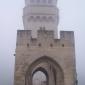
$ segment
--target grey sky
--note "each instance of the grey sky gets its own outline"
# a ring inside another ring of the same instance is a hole
[[[15,53],[16,39],[17,28],[18,29],[23,29],[22,18],[22,13],[24,5],[24,0],[0,0],[0,85],[11,85],[13,84],[14,62],[14,58],[13,54]],[[85,36],[84,38],[85,30],[85,0],[58,0],[58,7],[60,11],[60,22],[58,28],[60,30],[71,30],[75,31],[75,41],[76,55],[76,59],[77,71],[78,75],[79,85],[84,85],[85,81]]]

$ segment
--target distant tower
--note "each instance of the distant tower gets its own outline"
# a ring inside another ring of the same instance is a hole
[[[59,17],[58,8],[56,7],[57,1],[58,0],[25,0],[25,7],[23,10],[23,18],[24,30],[18,30],[17,33],[16,53],[15,56],[15,66],[14,81],[14,85],[35,85],[33,82],[34,75],[40,71],[44,74],[46,78],[45,82],[44,82],[40,84],[49,85],[76,85],[76,74],[75,55],[75,49],[74,36],[74,32],[72,31],[61,31],[60,34],[60,39],[56,38],[55,40],[54,36],[54,32],[58,29]],[[37,37],[35,39],[32,35],[36,33]]]
[[[38,31],[40,27],[45,27],[47,31],[48,30],[53,30],[57,32],[58,22],[59,24],[59,18],[58,9],[56,5],[57,5],[57,0],[25,0],[25,8],[23,10],[23,19],[24,29],[27,30],[32,30],[33,34],[37,32],[37,29]]]

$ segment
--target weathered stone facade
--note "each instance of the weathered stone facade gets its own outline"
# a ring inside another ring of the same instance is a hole
[[[18,30],[17,34],[17,38],[16,53],[15,71],[15,85],[32,85],[32,83],[31,81],[33,73],[34,73],[38,70],[45,72],[45,73],[49,78],[48,84],[51,85],[75,85],[76,77],[76,73],[75,60],[75,56],[74,39],[74,33],[71,31],[61,31],[60,34],[60,39],[54,39],[54,35],[53,31],[42,30],[38,30],[38,35],[36,39],[32,38],[30,30]],[[54,72],[53,70],[54,68]],[[55,79],[55,83],[54,81]]]
[[[76,83],[76,75],[75,56],[75,51],[74,36],[74,32],[72,31],[61,31],[60,34],[60,38],[56,37],[56,39],[54,38],[55,30],[56,28],[57,30],[58,22],[59,22],[58,9],[56,6],[57,0],[25,0],[25,5],[26,5],[24,9],[23,16],[24,30],[18,30],[17,33],[17,37],[15,62],[15,68],[14,81],[14,85],[34,85],[32,81],[33,77],[33,76],[37,71],[41,71],[46,75],[47,81],[42,83],[42,84],[47,85],[75,85]],[[33,36],[33,32],[35,34],[37,31],[37,37]],[[58,34],[57,31],[56,34]]]

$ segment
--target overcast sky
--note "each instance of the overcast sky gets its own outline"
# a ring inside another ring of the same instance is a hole
[[[15,53],[16,43],[16,37],[17,29],[24,29],[23,27],[22,18],[22,14],[23,10],[22,10],[24,6],[24,0],[0,0],[0,85],[13,85],[13,81],[14,67],[14,61],[15,57],[12,55]],[[77,71],[78,75],[79,85],[84,85],[85,83],[85,0],[58,0],[58,5],[57,5],[60,11],[60,22],[58,28],[60,30],[70,30],[75,32],[75,43],[76,57],[76,61]]]

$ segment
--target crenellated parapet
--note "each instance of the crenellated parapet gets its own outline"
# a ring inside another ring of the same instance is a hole
[[[69,47],[70,46],[71,47],[72,46],[73,48],[74,44],[74,32],[72,31],[61,31],[60,34],[60,39],[55,39],[54,36],[54,31],[42,29],[41,29],[37,31],[37,38],[32,38],[32,35],[31,30],[18,30],[17,35],[17,46],[26,46],[30,48],[31,47],[55,47],[53,48],[58,47]]]

